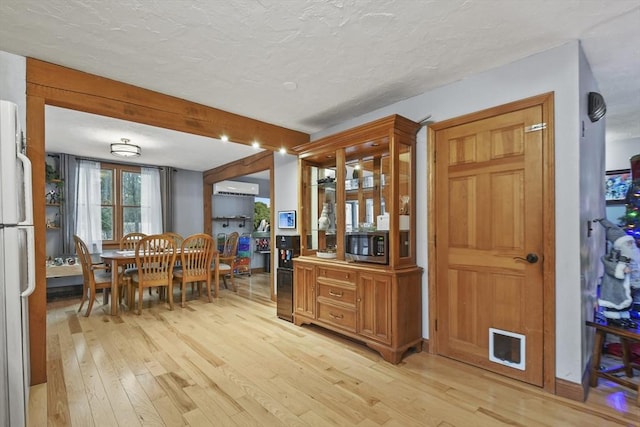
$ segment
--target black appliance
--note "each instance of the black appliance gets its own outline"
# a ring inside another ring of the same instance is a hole
[[[345,238],[345,258],[349,261],[369,262],[383,264],[388,264],[389,238],[387,231],[364,231],[360,232],[347,232]]]
[[[278,259],[277,280],[277,316],[282,319],[293,322],[293,259],[300,254],[300,235],[281,235],[276,237],[276,246]]]

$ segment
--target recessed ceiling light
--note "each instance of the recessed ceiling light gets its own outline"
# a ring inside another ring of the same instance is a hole
[[[229,140],[228,136],[227,135],[223,135],[220,137],[221,141],[226,142],[230,141]]]

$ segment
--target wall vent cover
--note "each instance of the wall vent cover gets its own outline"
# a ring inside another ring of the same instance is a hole
[[[601,119],[606,113],[606,104],[601,94],[596,92],[590,92],[588,96],[588,114],[591,122],[595,122]]]

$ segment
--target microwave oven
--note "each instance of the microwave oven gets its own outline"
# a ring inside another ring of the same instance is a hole
[[[346,233],[345,244],[345,257],[348,261],[367,262],[383,264],[388,264],[389,235],[387,231],[359,231],[357,232],[350,232]]]

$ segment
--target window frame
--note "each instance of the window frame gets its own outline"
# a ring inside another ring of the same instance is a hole
[[[113,172],[113,204],[107,205],[100,205],[103,207],[113,207],[113,240],[103,240],[103,245],[108,246],[119,246],[119,242],[123,236],[124,223],[123,225],[124,213],[124,208],[129,207],[136,207],[133,205],[123,205],[122,192],[122,178],[123,172],[137,173],[141,174],[142,167],[137,165],[129,165],[104,162],[100,162],[100,166],[101,170],[108,170]]]

